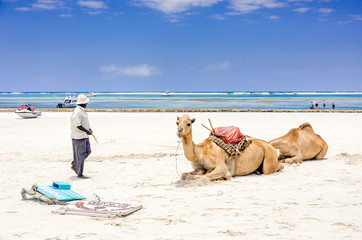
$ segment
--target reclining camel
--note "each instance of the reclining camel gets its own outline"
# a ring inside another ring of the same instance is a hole
[[[250,174],[259,168],[265,174],[271,174],[284,168],[283,164],[279,163],[277,157],[277,150],[267,143],[261,140],[253,139],[248,141],[252,142],[236,157],[230,157],[229,154],[216,144],[210,140],[206,139],[199,144],[195,144],[192,139],[192,125],[195,121],[195,118],[191,119],[188,115],[184,115],[181,117],[177,117],[177,136],[182,138],[183,147],[186,158],[190,161],[194,171],[183,173],[180,179],[196,179],[204,176],[212,180],[227,179],[233,176]]]
[[[303,160],[308,160],[315,159],[320,160],[327,154],[328,146],[321,136],[315,133],[312,127],[309,123],[303,123],[297,128],[291,129],[288,133],[283,136],[273,140],[269,142],[273,147],[280,150],[278,159],[282,162],[289,163],[302,163]]]

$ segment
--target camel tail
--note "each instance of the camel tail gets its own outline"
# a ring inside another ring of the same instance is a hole
[[[311,123],[306,122],[302,124],[298,127],[301,129],[303,129],[307,127],[313,128],[312,127],[310,124]]]

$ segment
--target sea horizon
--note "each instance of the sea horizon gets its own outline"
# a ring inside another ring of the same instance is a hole
[[[56,108],[59,104],[63,103],[66,97],[72,96],[76,96],[81,93],[86,95],[91,99],[88,108],[107,109],[207,109],[292,109],[296,110],[311,109],[312,104],[318,102],[318,109],[332,109],[333,103],[336,109],[343,110],[362,110],[362,92],[356,91],[252,91],[240,91],[232,92],[222,91],[218,92],[212,91],[145,91],[103,92],[99,91],[87,92],[12,92],[0,92],[0,108],[17,108],[23,104],[29,104],[38,108]],[[325,108],[322,103],[325,102]]]
[[[166,94],[164,93],[171,94],[362,94],[362,90],[360,91],[258,91],[252,91],[254,90],[246,91],[248,90],[242,91],[172,91],[168,90],[150,91],[98,91],[95,90],[91,91],[4,91],[0,92],[0,94],[34,94],[32,93],[39,94],[82,94],[80,93],[87,94],[91,93],[100,94]]]

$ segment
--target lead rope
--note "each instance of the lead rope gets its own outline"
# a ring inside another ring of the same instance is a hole
[[[179,138],[177,141],[178,143],[175,154],[175,170],[178,176],[180,177],[182,176],[178,173],[177,156],[177,152],[182,141],[182,138]],[[165,186],[174,185],[172,184],[151,184],[147,182],[143,182],[145,183],[136,183],[134,187],[134,188],[138,188],[136,187],[147,185],[155,187],[160,186]]]
[[[175,167],[176,173],[177,173],[180,178],[181,176],[178,172],[177,157],[177,152],[182,141],[182,138],[180,138],[177,140],[178,144],[175,154]]]

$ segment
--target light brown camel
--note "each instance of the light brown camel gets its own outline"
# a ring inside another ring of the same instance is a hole
[[[315,133],[312,127],[309,123],[303,123],[297,128],[293,128],[286,134],[276,139],[270,141],[269,143],[274,147],[280,151],[278,159],[282,162],[289,163],[302,163],[303,160],[317,159],[318,160],[322,159],[326,154],[328,149],[328,145],[321,136]]]
[[[177,136],[182,138],[183,147],[186,158],[190,161],[194,171],[183,173],[180,179],[196,179],[204,176],[212,180],[227,179],[233,176],[249,174],[259,169],[263,174],[271,174],[284,168],[283,164],[279,163],[277,157],[277,150],[267,143],[261,140],[255,139],[249,140],[252,142],[236,157],[230,158],[229,154],[212,141],[206,139],[199,144],[195,144],[192,139],[192,125],[195,121],[195,118],[191,119],[188,115],[184,115],[181,117],[177,117]]]

